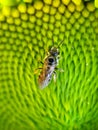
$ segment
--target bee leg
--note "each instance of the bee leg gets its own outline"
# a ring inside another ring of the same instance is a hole
[[[55,70],[53,73],[54,74],[53,77],[54,82],[56,82],[57,75]]]
[[[41,64],[45,64],[41,61],[40,62]]]
[[[34,70],[34,74],[37,74],[39,69],[43,69],[42,68],[38,68]]]
[[[38,60],[39,63],[44,64],[41,60]]]
[[[65,71],[61,68],[57,68],[57,67],[54,69],[61,71],[59,72],[63,72]]]

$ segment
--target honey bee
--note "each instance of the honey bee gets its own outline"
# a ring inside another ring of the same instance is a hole
[[[60,54],[59,50],[59,46],[61,45],[63,41],[61,41],[59,45],[56,47],[54,46],[49,49],[51,50],[49,50],[47,55],[44,60],[43,67],[41,69],[40,76],[39,74],[38,80],[38,84],[40,89],[42,89],[48,86],[48,85],[52,79],[53,74],[54,76],[54,80],[56,76],[56,71],[58,68],[57,67],[59,59],[59,54]]]

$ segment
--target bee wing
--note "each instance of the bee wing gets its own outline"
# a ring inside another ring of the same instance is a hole
[[[48,74],[47,76],[40,78],[38,82],[40,90],[41,89],[43,89],[48,86],[49,82],[50,84],[51,78],[52,76]]]
[[[39,88],[42,89],[43,89],[48,86],[48,84],[51,82],[48,80],[44,80],[43,82],[39,84]]]

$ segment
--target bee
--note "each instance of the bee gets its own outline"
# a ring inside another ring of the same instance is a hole
[[[63,41],[61,41],[59,45],[56,47],[54,46],[50,48],[47,55],[44,60],[43,67],[41,69],[40,76],[39,74],[38,80],[38,84],[40,89],[42,89],[48,86],[51,80],[52,80],[52,76],[54,75],[54,80],[56,76],[56,71],[58,68],[57,69],[59,58],[59,54],[60,54],[59,50],[59,46],[61,45]]]

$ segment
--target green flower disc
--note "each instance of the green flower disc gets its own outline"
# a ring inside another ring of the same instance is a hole
[[[52,0],[0,0],[0,130],[98,130],[98,0]],[[40,90],[38,84],[38,77],[41,70],[37,68],[42,68],[43,66],[40,61],[44,62],[44,58],[47,56],[47,52],[50,46],[58,46],[63,39],[63,44],[59,47],[60,53],[60,58],[58,68],[63,69],[63,72],[56,70],[57,76],[55,83],[53,79],[50,83],[44,90]]]

